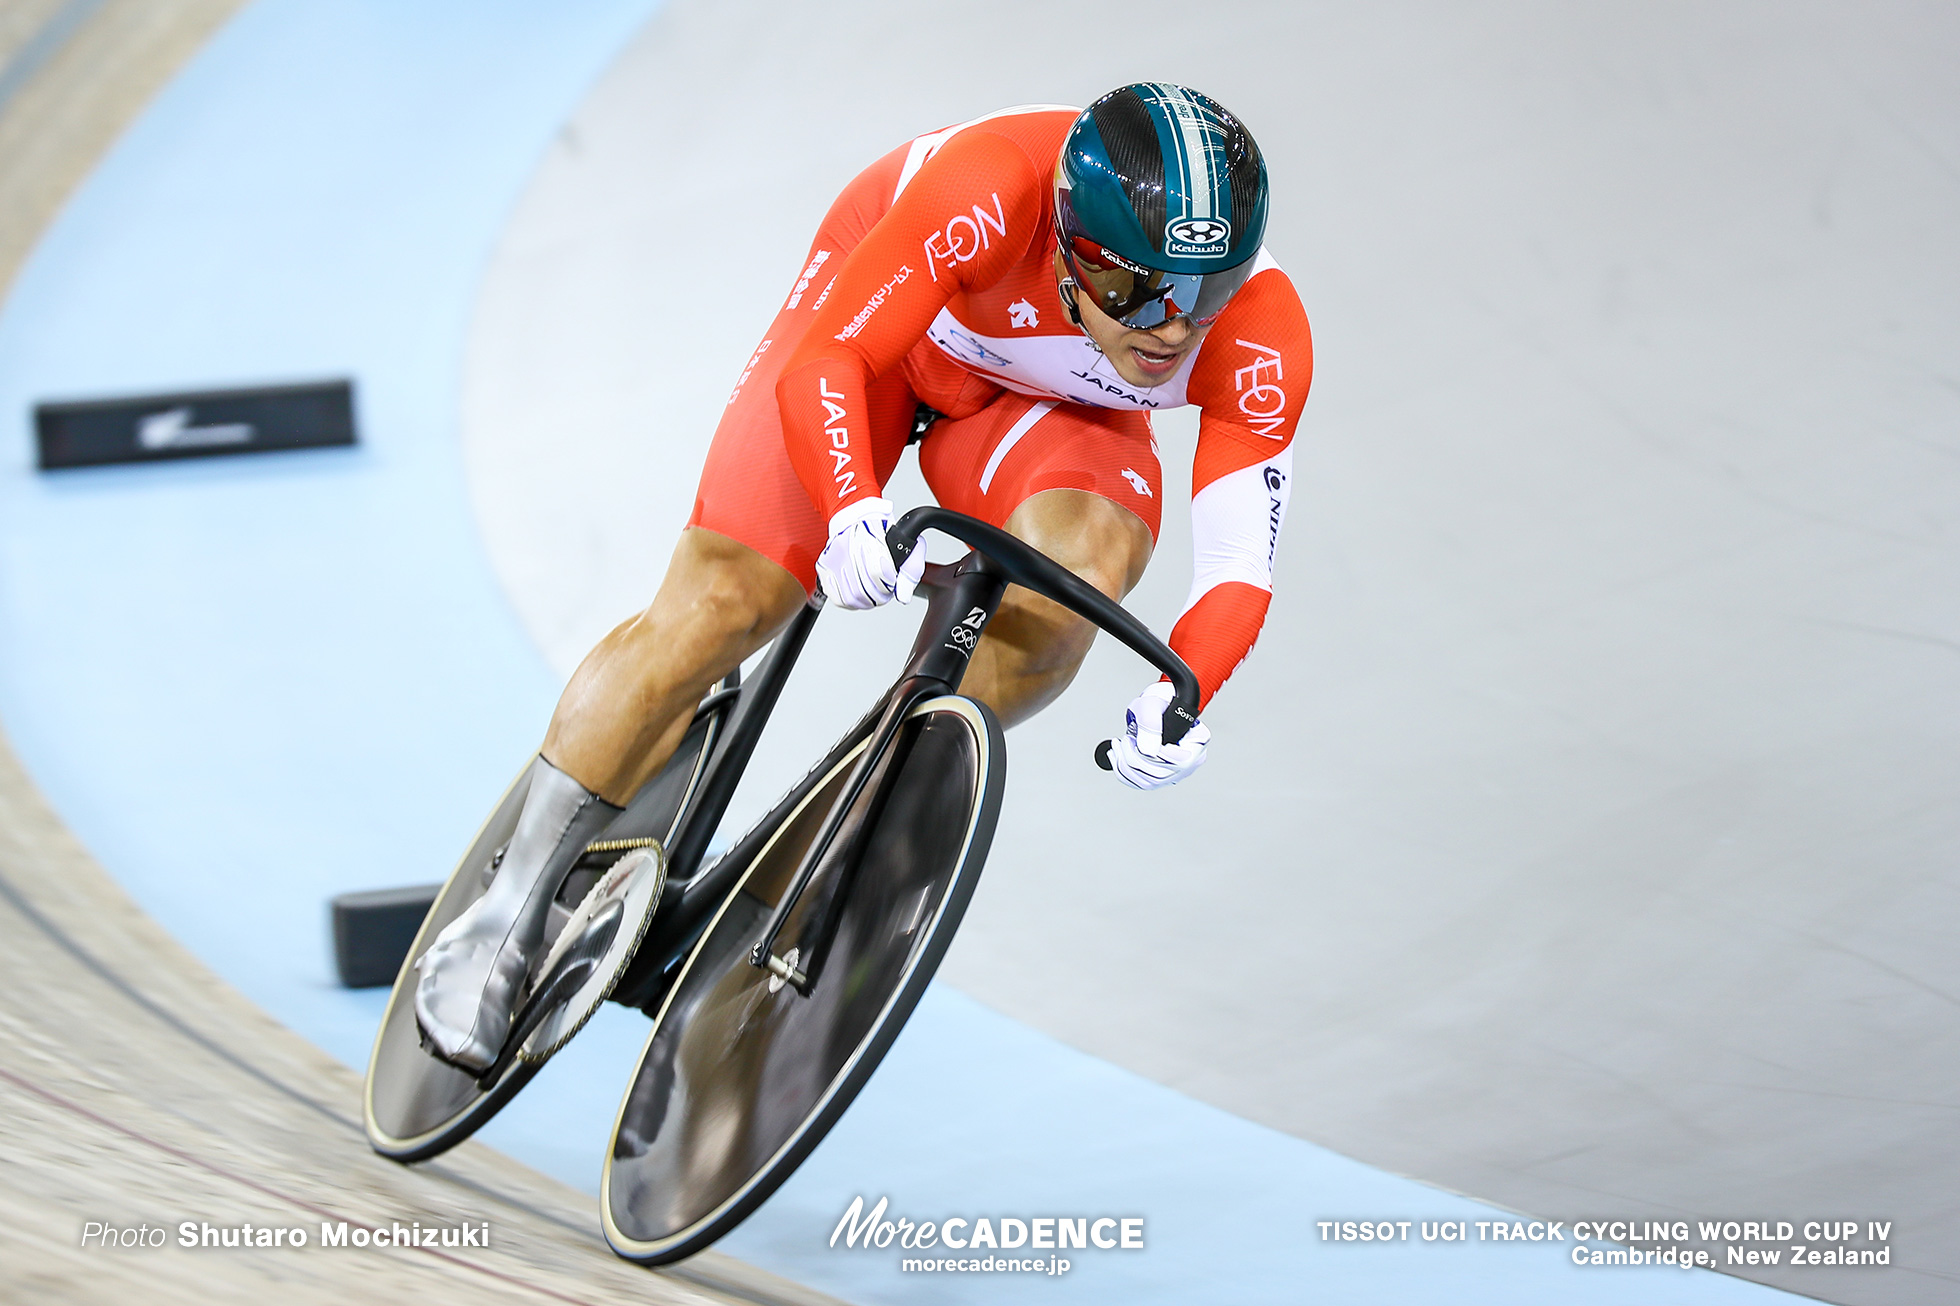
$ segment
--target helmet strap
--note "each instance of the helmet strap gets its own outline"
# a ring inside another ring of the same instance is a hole
[[[1058,285],[1058,294],[1073,325],[1083,331],[1084,337],[1097,353],[1103,353],[1101,346],[1087,331],[1083,326],[1076,297],[1079,293],[1079,287],[1072,277],[1064,277]]]

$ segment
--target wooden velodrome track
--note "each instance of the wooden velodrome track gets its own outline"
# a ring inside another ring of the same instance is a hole
[[[593,1200],[474,1143],[412,1170],[375,1157],[362,1135],[358,1077],[232,991],[146,917],[57,820],[0,736],[0,989],[9,996],[0,1009],[0,1298],[10,1301],[503,1302],[823,1303],[831,1300],[710,1252],[673,1271],[650,1274],[611,1257],[599,1236]],[[0,0],[0,295],[62,203],[131,118],[240,0]],[[488,1249],[322,1249],[319,1226],[340,1221],[359,1226],[490,1224]],[[308,1230],[304,1250],[179,1249],[175,1229],[182,1222]],[[162,1248],[82,1247],[89,1221],[117,1228],[167,1226]]]

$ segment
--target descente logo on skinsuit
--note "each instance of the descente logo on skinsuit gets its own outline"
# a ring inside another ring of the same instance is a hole
[[[828,391],[827,378],[820,377],[819,386],[820,400],[826,412],[826,433],[831,445],[830,452],[834,462],[833,475],[839,499],[847,497],[855,486],[855,472],[849,467],[853,460],[849,448],[848,428],[843,424],[847,414],[843,405],[832,401],[844,399],[844,393]]]
[[[974,205],[969,216],[964,213],[956,214],[947,221],[942,229],[930,233],[922,243],[931,277],[936,281],[938,263],[943,261],[950,269],[970,261],[989,248],[991,243],[989,231],[1004,238],[1006,233],[1004,209],[997,192],[990,195],[993,207],[991,215],[981,204]]]

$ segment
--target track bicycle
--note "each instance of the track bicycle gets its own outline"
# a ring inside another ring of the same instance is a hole
[[[901,564],[932,528],[970,545],[961,561],[925,568],[926,611],[905,666],[889,690],[761,820],[715,860],[705,858],[712,838],[821,608],[821,597],[800,609],[747,680],[733,673],[703,698],[676,754],[573,864],[553,903],[544,952],[499,1058],[479,1075],[440,1061],[422,1048],[413,1011],[414,961],[489,884],[524,803],[522,776],[503,797],[433,904],[398,976],[376,1038],[363,1096],[367,1133],[376,1151],[403,1162],[429,1158],[465,1139],[510,1100],[606,999],[646,1011],[654,1023],[616,1118],[600,1186],[604,1234],[620,1256],[651,1265],[682,1259],[730,1232],[790,1175],[841,1116],[891,1046],[949,946],[987,857],[1004,789],[1006,748],[992,710],[957,693],[973,650],[1011,582],[1046,596],[1098,625],[1164,672],[1175,690],[1163,737],[1176,743],[1195,721],[1199,685],[1186,664],[1119,604],[1007,532],[946,509],[922,506],[903,515],[886,537]],[[1094,757],[1107,770],[1107,740]]]

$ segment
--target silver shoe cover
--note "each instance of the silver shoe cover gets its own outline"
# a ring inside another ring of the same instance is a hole
[[[551,903],[565,874],[587,844],[621,812],[539,756],[532,763],[528,790],[518,824],[495,877],[485,893],[444,928],[416,964],[415,1015],[423,1033],[444,1060],[477,1073],[491,1066],[501,1051],[532,964],[539,954]]]

